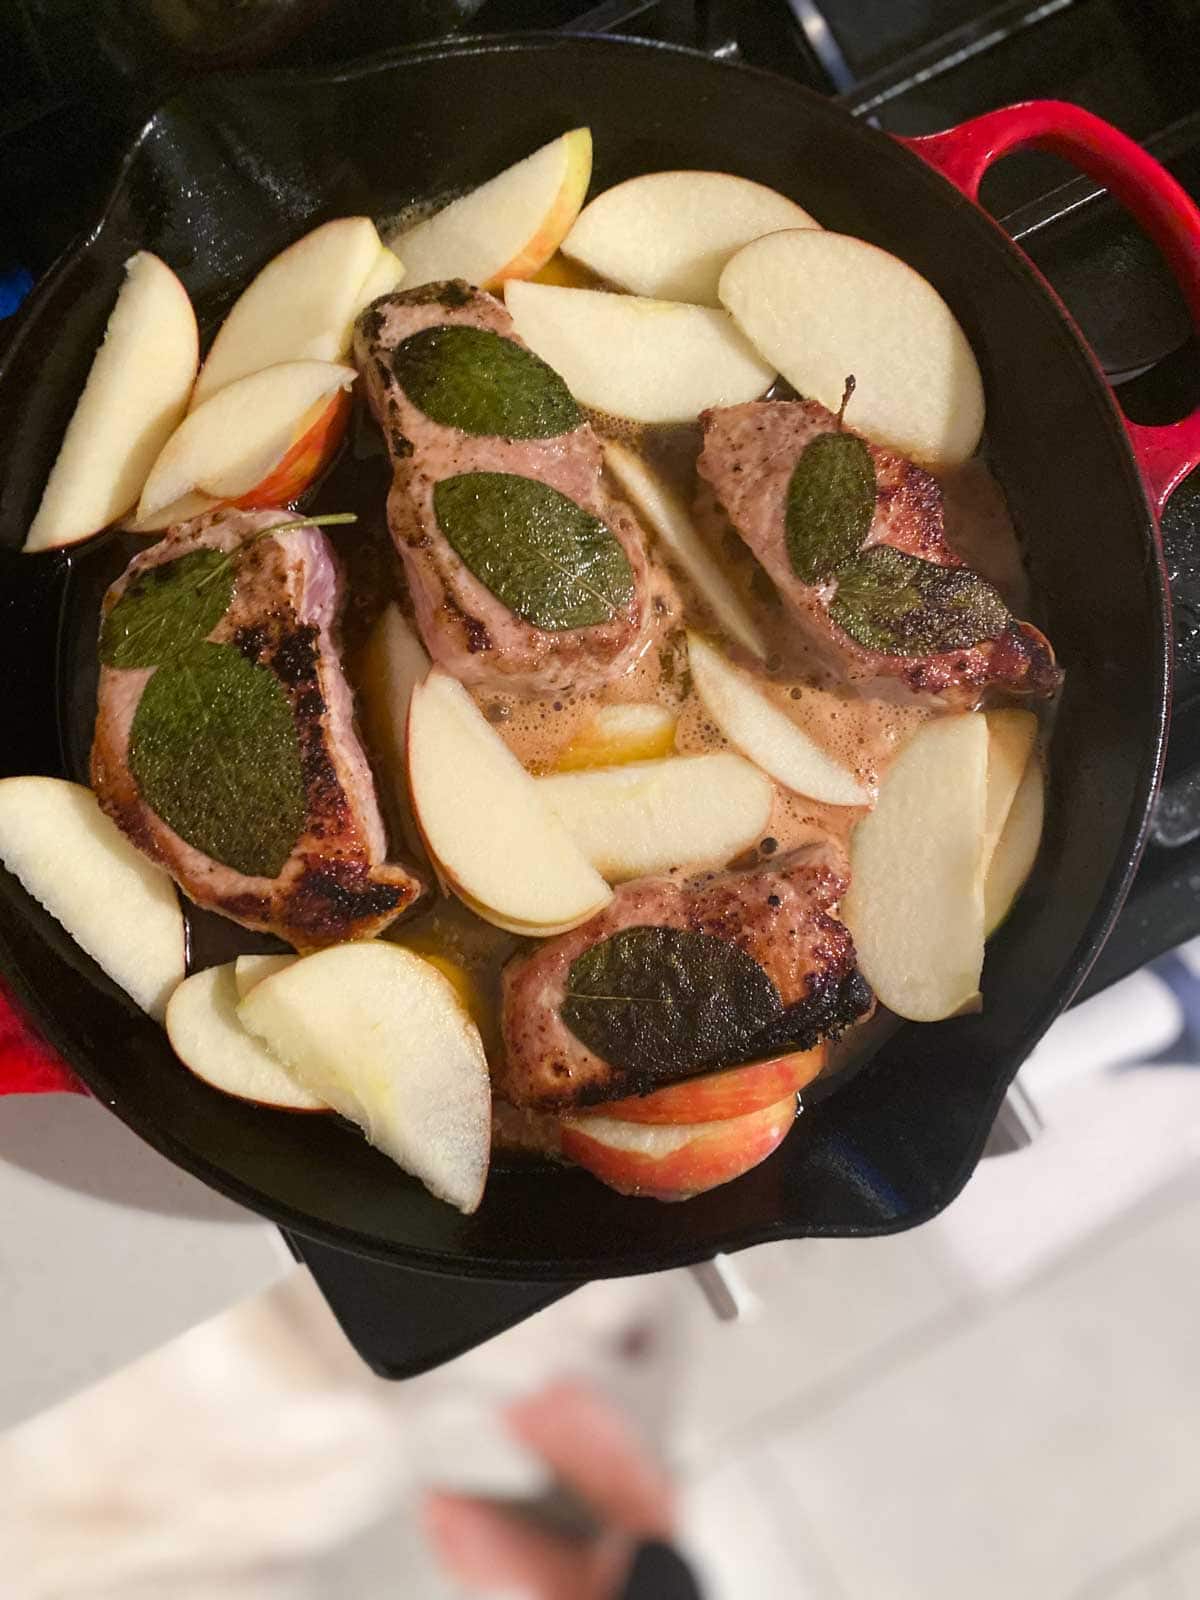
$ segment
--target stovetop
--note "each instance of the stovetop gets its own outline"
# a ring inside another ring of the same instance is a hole
[[[369,0],[48,0],[17,0],[0,21],[0,311],[45,270],[95,212],[110,185],[120,150],[157,102],[183,83],[214,67],[327,66],[443,32],[565,27],[630,34],[685,44],[792,76],[889,132],[929,133],[996,106],[1037,96],[1076,100],[1147,144],[1193,195],[1200,197],[1200,0],[817,0],[605,0],[423,0],[385,8]],[[1109,198],[1054,157],[1024,153],[1001,162],[986,179],[981,198],[1048,276],[1086,333],[1131,419],[1169,422],[1200,404],[1200,352],[1181,299],[1155,251]],[[1147,853],[1124,912],[1082,992],[1090,995],[1200,931],[1200,477],[1199,472],[1171,500],[1162,526],[1176,610],[1176,694],[1166,778]],[[395,1377],[438,1362],[550,1302],[571,1285],[480,1285],[425,1278],[419,1297],[403,1291],[408,1275],[296,1239],[291,1245],[312,1267],[354,1343],[377,1370]]]

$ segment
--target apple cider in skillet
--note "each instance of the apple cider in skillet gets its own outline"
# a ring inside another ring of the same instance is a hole
[[[436,1195],[468,1213],[481,1203],[492,1149],[576,1163],[622,1194],[676,1201],[739,1177],[789,1135],[807,1084],[867,1051],[891,1019],[932,1022],[985,1003],[983,948],[1029,874],[1042,830],[1041,716],[1060,684],[1051,645],[1032,623],[1021,555],[1000,492],[977,453],[985,422],[982,381],[966,339],[933,286],[875,246],[826,231],[793,200],[728,173],[664,172],[627,180],[590,201],[591,136],[579,128],[383,241],[364,217],[326,223],[266,265],[226,317],[202,366],[188,296],[156,257],[135,256],[28,538],[30,550],[72,544],[115,522],[147,540],[103,599],[91,792],[50,778],[0,782],[0,855],[103,967],[165,1025],[180,1061],[218,1090],[288,1112],[340,1113]],[[184,917],[169,879],[190,902],[251,931],[238,959],[185,975]],[[52,865],[67,852],[79,870],[66,886]]]

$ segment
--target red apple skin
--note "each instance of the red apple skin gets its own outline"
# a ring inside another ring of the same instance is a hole
[[[682,1201],[739,1177],[766,1159],[782,1143],[797,1115],[797,1102],[794,1093],[776,1103],[738,1117],[696,1125],[694,1138],[662,1154],[624,1149],[607,1144],[588,1130],[585,1121],[563,1120],[560,1153],[621,1194],[664,1201]],[[663,1127],[664,1142],[679,1129]]]
[[[788,1094],[798,1092],[819,1075],[827,1060],[827,1046],[819,1045],[811,1050],[714,1072],[664,1087],[643,1096],[633,1096],[587,1108],[581,1115],[599,1115],[642,1124],[685,1125],[724,1121],[773,1105]]]
[[[340,389],[312,409],[301,422],[302,431],[272,471],[248,492],[227,503],[238,508],[247,510],[271,508],[292,503],[316,480],[333,459],[345,434],[351,411],[351,394],[349,390]]]

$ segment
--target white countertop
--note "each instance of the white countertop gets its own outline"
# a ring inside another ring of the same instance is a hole
[[[200,1184],[151,1149],[99,1103],[77,1095],[47,1094],[0,1098],[0,1430],[46,1408],[281,1277],[293,1265],[277,1229]]]

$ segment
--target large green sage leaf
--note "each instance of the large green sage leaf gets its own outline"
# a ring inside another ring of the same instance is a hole
[[[235,586],[237,561],[247,548],[261,539],[303,526],[348,524],[358,521],[355,513],[330,513],[278,523],[257,531],[251,538],[227,552],[211,548],[197,549],[174,560],[147,568],[136,575],[102,622],[99,644],[100,662],[114,668],[142,668],[157,665],[178,656],[207,637],[231,605]]]
[[[829,577],[838,566],[858,553],[868,534],[875,511],[877,492],[875,469],[867,445],[853,433],[833,432],[819,435],[809,443],[799,457],[788,484],[785,515],[787,548],[793,569],[804,582],[815,584]]]
[[[624,929],[583,952],[570,966],[561,1016],[569,1029],[595,1054],[643,1082],[677,1077],[693,1069],[743,1060],[755,1037],[783,1011],[778,989],[763,968],[737,946],[712,935],[670,927],[644,926]]]
[[[635,589],[632,569],[622,546],[605,523],[550,486],[524,476],[494,472],[475,472],[444,479],[436,485],[433,498],[436,517],[446,538],[470,570],[510,610],[539,629],[563,630],[606,622],[630,602]]]
[[[413,403],[436,423],[471,434],[526,439],[553,437],[577,428],[582,420],[578,407],[560,376],[532,352],[493,331],[464,325],[428,327],[402,341],[391,356],[394,375]]]
[[[198,549],[173,561],[144,569],[130,583],[103,621],[98,651],[103,665],[119,668],[138,668],[159,665],[204,640],[224,615],[233,599],[235,577],[230,555],[215,549]]]
[[[279,874],[304,828],[306,809],[299,741],[292,710],[281,684],[270,670],[247,661],[233,645],[202,643],[158,668],[145,687],[134,716],[129,745],[129,766],[146,804],[189,845],[241,873],[271,878]]]
[[[1012,617],[995,588],[968,569],[939,566],[885,545],[875,545],[837,571],[837,592],[829,608],[833,621],[863,647],[886,654],[909,656],[963,649],[1003,633]]]

